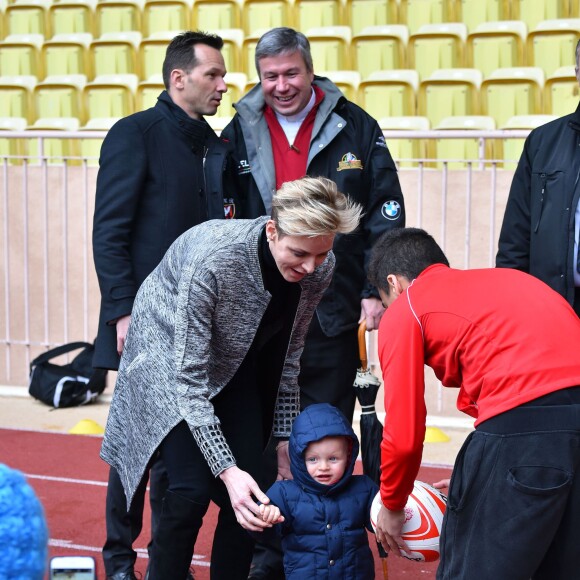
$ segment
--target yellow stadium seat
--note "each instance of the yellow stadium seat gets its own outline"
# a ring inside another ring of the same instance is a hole
[[[18,76],[0,76],[0,117],[23,117],[30,123],[34,118],[34,109],[32,97],[32,92],[37,83],[36,77],[29,75],[22,75]]]
[[[370,73],[376,70],[403,69],[407,67],[406,52],[409,35],[406,25],[392,25],[377,25],[363,28],[360,33],[352,38],[351,45],[351,52],[354,69],[359,71],[363,79],[367,78]]]
[[[420,83],[418,94],[418,114],[429,118],[432,126],[437,126],[443,118],[456,115],[478,115],[480,110],[479,97],[479,90],[482,80],[482,73],[477,69],[440,69],[434,72],[430,77]]]
[[[83,97],[86,113],[86,119],[121,117],[127,116],[135,112],[135,95],[138,83],[138,79],[137,75],[131,74],[115,74],[113,75],[104,75],[96,76],[94,80],[85,86],[83,92]]]
[[[242,70],[242,46],[244,39],[244,34],[241,28],[235,29],[220,29],[212,31],[223,39],[224,43],[222,53],[227,71],[238,71]]]
[[[428,144],[429,140],[425,139],[409,138],[387,138],[386,140],[389,151],[399,167],[414,167],[418,166],[418,160],[423,160],[430,157]],[[419,116],[397,116],[393,117],[383,117],[378,120],[379,127],[384,131],[428,131],[430,128],[430,123],[428,118]]]
[[[162,72],[162,66],[165,58],[167,47],[178,32],[157,32],[150,37],[142,40],[139,46],[138,53],[138,65],[139,75],[142,80],[148,80],[149,78]]]
[[[256,75],[251,78],[249,78],[244,88],[244,94],[246,94],[257,85],[260,81],[257,75]]]
[[[498,68],[524,66],[524,44],[527,33],[527,25],[522,21],[498,21],[480,24],[473,32],[468,35],[466,46],[466,62],[467,66],[480,69],[485,77]]]
[[[27,126],[27,119],[23,117],[0,117],[0,163],[4,163],[5,158],[9,164],[22,164],[22,158],[25,152],[25,145],[23,139],[9,138],[2,138],[1,135],[11,131],[16,131],[21,132],[25,130]]]
[[[527,41],[527,49],[528,65],[541,67],[546,75],[550,76],[556,69],[574,62],[574,51],[580,35],[580,18],[549,20],[540,22],[537,27],[528,34]]]
[[[93,39],[91,33],[64,33],[55,35],[51,40],[44,42],[41,49],[41,58],[42,66],[46,76],[76,74],[83,74],[92,79],[93,74],[90,66],[89,53],[88,48]]]
[[[237,28],[241,28],[241,8],[240,3],[236,0],[196,0],[193,5],[193,18],[192,27],[199,30],[208,30]]]
[[[213,115],[215,116],[206,116],[204,117],[212,129],[219,135],[231,121],[233,117],[221,116]]]
[[[192,15],[192,0],[146,0],[143,8],[142,27],[143,35],[147,37],[156,32],[171,31],[177,30],[181,31],[190,30],[192,27],[191,23]]]
[[[142,23],[142,4],[141,0],[110,0],[98,2],[95,9],[95,17],[96,21],[95,32],[98,38],[104,33],[111,32],[141,31]]]
[[[107,74],[137,74],[138,69],[137,62],[137,52],[141,42],[141,33],[136,31],[127,31],[129,32],[105,33],[91,43],[89,49],[91,68],[94,77]]]
[[[407,25],[411,34],[417,32],[421,26],[425,24],[449,22],[453,20],[453,12],[452,3],[448,0],[400,0],[399,11],[399,23]]]
[[[322,71],[324,72],[317,71],[318,75],[329,78],[345,95],[347,99],[356,103],[358,90],[361,80],[361,76],[358,71],[348,70],[342,70],[338,71]]]
[[[42,140],[42,150],[38,138],[32,138],[27,140],[27,155],[30,157],[33,164],[45,161],[49,164],[62,164],[65,157],[70,164],[79,164],[80,145],[77,139],[72,139],[46,138]],[[39,118],[31,125],[26,128],[29,130],[74,131],[78,131],[81,122],[76,118],[58,117],[56,118]]]
[[[427,79],[433,71],[442,68],[459,68],[464,66],[464,46],[467,35],[467,27],[462,23],[444,23],[442,24],[426,24],[420,27],[418,31],[410,36],[408,43],[408,67],[416,69],[421,79]]]
[[[446,164],[448,169],[465,169],[469,162],[476,163],[481,156],[485,159],[493,159],[493,139],[486,139],[483,145],[484,150],[480,151],[481,144],[479,139],[459,138],[441,138],[435,140],[436,157],[440,160],[449,160]],[[456,116],[443,118],[434,129],[442,131],[465,130],[492,131],[496,129],[495,119],[488,116]],[[437,166],[442,167],[443,163],[439,161]]]
[[[350,24],[353,35],[362,34],[363,29],[370,26],[390,25],[398,23],[398,0],[346,0],[345,9],[346,16],[345,23]]]
[[[48,26],[50,38],[58,34],[69,34],[88,33],[94,36],[94,23],[95,17],[93,3],[88,1],[73,0],[64,2],[52,3],[48,9]]]
[[[540,114],[542,110],[542,92],[544,85],[544,75],[543,70],[537,67],[518,67],[498,69],[482,82],[480,91],[481,101],[481,114],[493,116],[497,125],[501,127],[513,116],[522,115]]]
[[[222,101],[217,111],[216,115],[222,117],[232,117],[235,112],[232,105],[242,97],[247,83],[247,77],[245,73],[228,72],[224,79],[228,89],[226,93],[222,95]]]
[[[509,20],[509,7],[504,0],[457,0],[455,6],[455,20],[464,23],[468,28],[469,32],[475,31],[479,25],[489,22],[493,22],[503,20]]]
[[[350,69],[350,50],[351,34],[350,27],[346,26],[330,26],[326,27],[317,27],[308,29],[305,33],[309,41],[314,65],[315,69],[322,70],[331,70]]]
[[[135,111],[142,111],[155,106],[157,99],[161,92],[165,89],[161,72],[157,75],[153,75],[148,79],[139,83],[136,90],[135,101]]]
[[[255,34],[257,30],[266,28],[268,29],[283,26],[292,26],[292,6],[288,0],[243,0],[242,18],[243,28],[246,36]]]
[[[294,22],[297,29],[303,31],[314,27],[333,26],[337,26],[347,24],[343,16],[343,8],[341,0],[294,0]]]
[[[419,84],[418,73],[412,69],[400,69],[396,70],[375,71],[359,84],[357,103],[374,118],[410,116],[416,114],[416,94]]]
[[[92,166],[98,166],[99,162],[100,150],[102,145],[103,139],[93,138],[85,138],[81,140],[81,153],[82,159],[86,161],[87,165]],[[89,119],[86,124],[80,128],[84,131],[108,131],[120,118],[98,118],[96,119]]]
[[[544,114],[562,116],[573,112],[576,108],[580,99],[580,89],[574,66],[565,66],[558,69],[547,79],[544,86],[543,99],[543,110]]]
[[[85,115],[82,98],[82,90],[86,83],[86,75],[56,75],[46,77],[42,82],[37,84],[33,90],[33,97],[35,109],[35,115],[34,120],[41,118],[70,117],[78,118],[82,122]]]
[[[2,41],[0,41],[0,76],[31,75],[42,78],[44,74],[39,56],[41,47],[44,39],[42,35],[38,34],[13,34],[8,36]]]
[[[510,12],[509,18],[513,20],[523,20],[526,24],[529,30],[535,29],[539,22],[550,19],[564,18],[568,16],[567,11],[564,7],[564,3],[553,0],[509,0],[508,4]]]
[[[32,2],[20,2],[7,5],[5,11],[5,22],[6,34],[40,34],[46,37],[48,32],[47,19],[47,9],[50,3],[48,1],[44,2]]]
[[[502,165],[504,169],[514,170],[523,150],[525,138],[513,138],[506,137],[496,142],[496,158],[506,160]],[[533,129],[557,118],[556,116],[550,115],[518,115],[510,118],[502,125],[498,128],[505,130],[512,130]]]
[[[256,31],[256,33],[245,37],[242,44],[242,57],[241,70],[249,76],[255,73],[257,73],[255,63],[255,54],[256,46],[263,33],[267,31],[266,29]]]

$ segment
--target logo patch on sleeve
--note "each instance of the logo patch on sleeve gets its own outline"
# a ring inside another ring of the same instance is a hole
[[[362,162],[352,153],[348,152],[343,156],[341,160],[338,164],[337,171],[340,171],[350,169],[358,169],[363,170]]]
[[[232,198],[224,198],[224,215],[225,219],[233,219],[235,216],[235,206],[234,199]]]
[[[396,200],[392,200],[384,203],[381,209],[381,215],[388,220],[394,220],[398,219],[401,214],[401,206]]]
[[[245,160],[240,160],[237,169],[238,175],[242,175],[247,174],[251,172],[251,169],[249,164],[247,160],[243,159]]]

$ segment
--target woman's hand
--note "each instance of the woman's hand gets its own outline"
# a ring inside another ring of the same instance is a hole
[[[392,551],[396,556],[401,556],[401,550],[406,550],[407,548],[405,543],[401,536],[401,532],[405,521],[405,515],[404,510],[392,511],[387,509],[382,505],[377,518],[376,527],[376,535],[377,541],[381,543],[386,552]]]
[[[281,441],[276,448],[277,454],[277,464],[278,466],[277,481],[284,480],[289,480],[293,479],[290,468],[289,450],[288,441]]]
[[[253,498],[256,498],[261,504],[268,504],[270,500],[261,490],[256,482],[247,472],[243,471],[236,466],[233,466],[224,470],[219,476],[224,483],[228,492],[238,523],[244,528],[251,531],[261,531],[271,525],[261,519],[260,511],[260,507]]]

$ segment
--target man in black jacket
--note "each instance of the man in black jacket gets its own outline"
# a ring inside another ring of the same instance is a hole
[[[260,83],[234,105],[237,114],[221,135],[233,145],[238,168],[239,189],[246,197],[241,200],[243,218],[270,213],[272,194],[283,183],[306,175],[326,177],[335,181],[341,191],[363,206],[365,213],[361,226],[354,234],[336,237],[333,248],[336,258],[336,268],[330,285],[318,307],[309,330],[301,361],[300,383],[302,408],[314,403],[329,403],[337,407],[352,421],[355,403],[354,381],[358,364],[357,329],[360,321],[366,320],[368,331],[377,328],[383,310],[377,291],[366,281],[366,265],[373,242],[386,230],[406,225],[404,203],[395,165],[377,122],[358,106],[348,101],[336,86],[326,78],[315,76],[308,40],[302,33],[283,27],[270,30],[261,37],[256,47],[255,58]],[[281,565],[279,559],[258,564],[255,557],[252,578],[275,577],[266,569]]]
[[[515,268],[536,276],[562,295],[580,316],[580,265],[578,261],[578,234],[580,222],[579,200],[580,196],[580,104],[575,112],[546,124],[532,131],[526,140],[512,183],[500,235],[496,266]],[[580,84],[580,41],[576,47],[576,75]]]
[[[185,231],[204,221],[235,214],[235,200],[228,195],[233,190],[226,181],[228,174],[228,149],[208,125],[202,116],[215,114],[226,89],[224,78],[226,72],[221,50],[224,41],[219,37],[197,32],[186,32],[175,37],[168,47],[163,66],[163,78],[167,90],[162,92],[155,107],[120,120],[109,131],[101,149],[93,230],[94,259],[101,292],[101,310],[93,366],[100,368],[117,369],[126,336],[135,295],[142,282],[157,265],[173,241]],[[102,551],[107,577],[114,580],[133,580],[136,554],[131,546],[141,531],[146,480],[142,484],[130,512],[126,512],[126,500],[117,472],[110,470],[106,509],[107,539]],[[164,470],[155,462],[151,477],[152,531],[154,535],[164,489]]]

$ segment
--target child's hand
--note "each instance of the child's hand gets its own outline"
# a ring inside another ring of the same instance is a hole
[[[281,514],[280,510],[277,506],[261,504],[259,507],[260,511],[260,516],[262,520],[266,523],[270,524],[270,526],[276,524],[284,522],[284,518]]]

